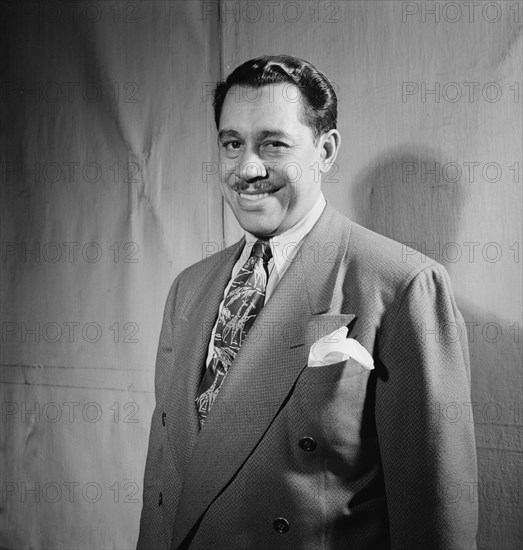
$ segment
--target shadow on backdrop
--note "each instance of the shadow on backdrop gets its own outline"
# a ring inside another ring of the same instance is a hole
[[[453,262],[469,262],[469,252],[463,245],[460,233],[462,214],[471,192],[468,174],[438,151],[408,145],[381,152],[374,162],[357,174],[351,198],[353,209],[357,214],[356,222],[372,230],[409,246],[438,261],[451,271]],[[468,339],[471,365],[471,400],[481,405],[487,403],[503,403],[504,407],[514,401],[513,388],[518,386],[517,380],[512,380],[504,366],[513,364],[514,358],[521,354],[516,334],[513,339],[499,338],[499,326],[504,331],[510,331],[510,320],[486,309],[481,303],[466,301],[456,294],[458,305],[467,325],[467,334],[461,336]],[[506,463],[511,461],[509,453],[497,455],[492,463],[492,438],[500,437],[509,441],[513,434],[506,432],[510,427],[498,425],[474,410],[478,456],[479,485],[494,482],[507,487],[507,495],[517,496],[510,489],[510,480],[507,475]],[[479,540],[488,540],[493,537],[488,531],[495,530],[493,519],[499,512],[496,503],[479,495]],[[470,262],[467,277],[473,281],[477,275],[474,262]],[[488,281],[484,288],[485,295],[496,281]]]

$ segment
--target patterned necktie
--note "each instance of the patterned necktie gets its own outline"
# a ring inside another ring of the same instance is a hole
[[[267,266],[272,254],[268,240],[258,240],[253,246],[250,257],[234,279],[224,300],[217,324],[214,340],[214,354],[201,382],[198,391],[199,396],[195,399],[201,428],[204,423],[227,373],[258,314],[263,307],[268,276]]]

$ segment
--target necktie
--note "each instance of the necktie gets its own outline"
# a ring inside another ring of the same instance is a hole
[[[258,314],[263,307],[268,276],[267,266],[272,254],[268,240],[258,240],[254,245],[249,258],[233,281],[224,300],[217,324],[214,341],[214,354],[201,382],[196,400],[196,404],[201,428],[204,423],[227,373]]]

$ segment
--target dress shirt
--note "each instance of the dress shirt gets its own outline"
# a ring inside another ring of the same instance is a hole
[[[268,265],[269,274],[265,296],[266,304],[278,283],[281,279],[298,251],[304,238],[310,231],[319,218],[327,202],[321,193],[311,210],[299,221],[293,226],[284,232],[269,239],[272,255]],[[245,236],[245,244],[239,258],[233,267],[230,279],[224,291],[223,298],[219,306],[218,319],[226,296],[234,279],[249,257],[253,246],[259,238],[246,231]],[[206,364],[208,366],[212,358],[214,350],[214,338],[217,325],[216,319],[209,343]]]

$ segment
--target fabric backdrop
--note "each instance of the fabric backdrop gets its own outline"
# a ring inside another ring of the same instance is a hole
[[[211,101],[212,84],[244,60],[263,54],[286,53],[308,59],[331,78],[338,94],[342,146],[337,165],[323,185],[327,198],[352,219],[430,255],[447,267],[469,331],[456,337],[469,338],[472,366],[472,402],[442,403],[439,412],[450,422],[474,412],[480,473],[479,485],[465,479],[449,487],[447,498],[478,500],[480,508],[480,549],[519,549],[522,540],[521,473],[521,268],[522,2],[284,1],[27,1],[5,1],[1,5],[2,55],[0,93],[2,156],[0,160],[1,202],[1,379],[2,419],[0,435],[0,546],[11,549],[133,548],[137,537],[148,432],[154,403],[153,384],[154,362],[164,302],[171,282],[183,268],[239,238],[241,232],[222,201],[218,185],[216,140]]]

